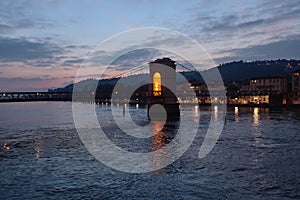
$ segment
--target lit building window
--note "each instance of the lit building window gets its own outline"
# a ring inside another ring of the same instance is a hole
[[[153,79],[153,95],[156,96],[161,96],[161,77],[160,73],[156,72],[155,74],[154,72]]]

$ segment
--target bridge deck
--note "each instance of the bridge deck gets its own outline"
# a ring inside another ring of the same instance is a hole
[[[71,101],[72,99],[72,92],[1,92],[0,95],[0,102],[16,102],[35,101]]]

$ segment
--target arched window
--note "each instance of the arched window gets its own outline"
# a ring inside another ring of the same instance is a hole
[[[153,78],[153,95],[156,96],[161,96],[161,76],[159,72],[155,72],[157,73],[154,73]]]

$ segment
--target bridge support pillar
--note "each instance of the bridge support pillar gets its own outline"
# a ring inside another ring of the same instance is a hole
[[[179,119],[180,115],[179,104],[176,95],[176,67],[175,62],[169,58],[161,58],[163,59],[158,59],[150,63],[150,83],[148,91],[149,95],[147,103],[148,105],[148,118],[149,116],[149,111],[153,105],[157,104],[162,106],[165,111],[164,111],[167,115],[167,120]],[[154,116],[158,116],[157,119],[160,119],[160,115],[162,111],[157,111],[156,115],[151,115],[151,120],[156,120],[152,118]]]

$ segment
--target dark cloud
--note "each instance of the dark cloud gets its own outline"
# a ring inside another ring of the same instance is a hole
[[[126,44],[124,48],[117,51],[109,51],[101,50],[94,52],[90,59],[87,61],[96,65],[100,65],[110,63],[111,66],[120,71],[124,71],[141,65],[147,64],[151,61],[157,58],[167,56],[173,54],[162,49],[166,48],[173,47],[177,48],[181,45],[183,48],[188,47],[189,44],[186,43],[186,38],[182,36],[166,34],[161,31],[153,33],[153,36],[148,37],[147,40],[143,41],[139,44],[130,45]],[[155,49],[150,47],[158,47]],[[118,45],[123,45],[122,43]],[[156,49],[160,47],[161,49]]]
[[[24,11],[24,10],[29,9],[32,7],[32,3],[29,1],[18,1],[13,2],[9,1],[1,1],[0,4],[0,18],[4,19],[11,20],[15,18],[24,18],[26,15]]]
[[[121,74],[124,76],[131,74],[146,73],[147,69],[148,63],[163,55],[159,50],[151,48],[144,48],[140,49],[138,47],[134,50],[131,48],[126,48],[118,51],[112,52],[102,51],[104,50],[97,51],[91,55],[90,59],[87,60],[87,63],[94,67],[101,66],[109,64],[109,66],[105,69],[104,73],[100,78],[110,78],[119,76]],[[99,74],[92,75],[92,78],[99,78],[100,76]],[[78,78],[84,78],[83,76]],[[90,75],[87,77],[91,77]]]
[[[25,38],[17,38],[1,37],[0,35],[0,61],[5,62],[24,62],[32,60],[39,61],[41,65],[43,62],[47,62],[54,63],[52,62],[54,61],[50,59],[55,59],[55,55],[61,54],[64,50],[60,47],[52,43],[47,42],[49,41],[39,42],[31,41]],[[49,60],[44,60],[47,59]]]
[[[291,0],[287,1],[277,0],[267,0],[263,1],[260,1],[262,2],[254,7],[248,9],[247,11],[249,11],[249,9],[253,9],[257,10],[257,12],[261,13],[266,12],[264,13],[272,14],[272,16],[280,16],[281,14],[288,15],[292,15],[296,13],[297,12],[294,12],[298,10],[300,6],[299,4],[299,0]]]
[[[254,27],[264,23],[267,21],[263,19],[259,19],[247,21],[240,23],[233,23],[228,20],[227,21],[225,17],[224,21],[218,22],[217,22],[210,27],[209,27],[204,31],[232,31],[237,29],[241,29]]]
[[[13,27],[10,26],[5,24],[0,24],[0,34],[5,34],[9,33],[13,31]]]
[[[134,50],[122,55],[112,62],[112,65],[121,67],[125,67],[124,69],[124,71],[126,67],[136,67],[143,64],[148,63],[152,60],[158,55],[159,55],[159,51],[158,50],[149,48],[150,49],[140,49]]]
[[[84,59],[71,59],[69,60],[65,60],[63,64],[65,66],[70,66],[71,65],[72,66],[74,64],[82,64],[84,61]]]
[[[136,46],[136,50],[131,50],[135,48],[126,48],[119,51],[112,52],[102,51],[98,51],[94,53],[88,62],[92,62],[93,64],[100,65],[110,63],[110,65],[116,69],[121,71],[124,70],[144,64],[150,61],[155,57],[158,55],[158,50],[153,49],[149,48],[140,49]]]
[[[161,30],[157,31],[159,32],[153,34],[153,36],[148,38],[146,42],[145,40],[142,44],[144,46],[166,46],[166,47],[170,46],[179,47],[177,46],[182,46],[186,45],[186,41],[184,37],[182,35],[176,34],[174,35],[161,33]]]
[[[68,76],[62,77],[65,79],[76,79],[74,78],[81,79],[98,79],[100,78],[100,74],[90,74],[86,75],[82,75],[72,76]],[[102,75],[101,77],[108,76],[106,75]]]
[[[31,15],[31,11],[35,10],[39,10],[46,6],[47,4],[46,2],[40,3],[37,4],[31,1],[21,0],[17,0],[13,2],[11,1],[0,1],[0,21],[4,21],[7,23],[2,26],[0,24],[0,33],[2,33],[6,34],[19,29],[24,29],[35,28],[40,29],[49,28],[49,26],[55,26],[50,21],[46,20],[43,16],[39,16],[39,15],[34,17]]]
[[[90,66],[100,66],[108,63],[111,65],[106,69],[105,73],[110,73],[111,69],[115,75],[117,70],[118,72],[123,74],[124,73],[128,74],[135,73],[147,73],[146,66],[152,61],[158,58],[167,57],[177,60],[182,60],[179,55],[175,55],[175,54],[162,49],[167,48],[180,48],[178,47],[187,48],[191,47],[190,41],[187,42],[186,37],[181,35],[173,34],[167,34],[161,31],[153,33],[153,35],[147,38],[147,40],[141,42],[141,44],[134,44],[128,47],[114,52],[110,52],[102,50],[94,52],[88,63],[94,63]],[[158,47],[156,48],[144,48],[146,47]],[[196,65],[199,66],[199,64]]]
[[[185,24],[182,28],[184,31],[196,38],[208,41],[223,40],[227,40],[232,38],[237,39],[245,38],[245,34],[254,33],[250,36],[254,37],[258,30],[262,30],[266,31],[267,26],[278,25],[279,23],[292,26],[296,19],[300,19],[300,5],[299,1],[292,0],[290,1],[278,1],[262,1],[261,3],[241,6],[241,10],[238,6],[230,13],[224,11],[220,13],[216,12],[212,12],[204,13],[203,9],[191,9],[192,17]],[[269,36],[280,35],[280,32],[274,32]],[[283,30],[292,34],[293,29],[289,30]],[[281,26],[277,26],[278,29]]]
[[[202,27],[199,29],[203,32],[207,32],[216,34],[218,32],[226,32],[231,31],[229,32],[235,33],[232,31],[241,30],[247,30],[251,28],[256,28],[260,26],[264,26],[272,24],[292,18],[296,17],[300,17],[300,8],[296,8],[298,9],[294,9],[291,13],[290,11],[283,12],[282,11],[280,15],[274,15],[269,17],[265,17],[258,15],[256,19],[248,19],[243,16],[244,15],[239,15],[231,16],[233,15],[226,16],[222,16],[218,18],[213,18],[207,21],[203,24],[200,26],[196,26],[198,27]]]
[[[220,52],[221,53],[228,53],[232,55],[233,56],[229,56],[222,58],[215,59],[218,63],[222,63],[231,61],[240,60],[244,60],[251,61],[255,60],[276,59],[280,59],[284,58],[291,59],[300,59],[300,36],[297,38],[282,40],[266,44],[260,45],[253,45],[246,48],[228,50]]]
[[[75,50],[82,49],[92,49],[92,46],[88,45],[69,45],[64,48],[68,49],[72,49],[70,50],[75,49]]]
[[[209,5],[205,5],[201,3],[197,6],[188,10],[191,16],[189,20],[182,26],[182,30],[208,47],[212,53],[218,55],[217,49],[228,49],[222,52],[231,54],[230,56],[214,59],[220,63],[235,60],[239,60],[243,59],[247,60],[287,58],[299,58],[299,38],[294,38],[295,34],[300,34],[299,24],[300,20],[300,5],[299,0],[281,1],[283,0],[267,0],[254,3],[248,3],[243,4],[238,2],[228,2],[227,7],[232,3],[232,8],[228,10],[221,9],[216,12],[217,5],[213,4]]]
[[[64,48],[70,49],[74,49],[78,47],[75,45],[69,45]]]
[[[8,84],[21,82],[26,82],[30,83],[35,82],[39,82],[47,80],[56,80],[59,78],[49,77],[45,77],[39,78],[41,77],[29,78],[16,77],[12,78],[6,78],[0,77],[0,83],[4,83]]]
[[[62,69],[67,71],[72,70],[74,69],[71,67],[66,67],[62,68]]]

